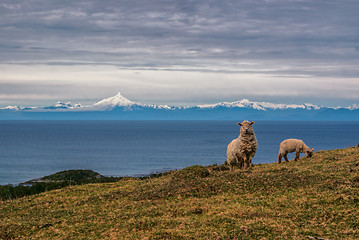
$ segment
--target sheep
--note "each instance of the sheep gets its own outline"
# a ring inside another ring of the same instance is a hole
[[[280,143],[280,147],[278,157],[278,163],[281,163],[281,158],[284,156],[285,161],[288,162],[287,154],[295,151],[296,152],[296,156],[294,160],[296,161],[299,159],[300,153],[305,153],[306,157],[311,157],[313,154],[314,148],[310,149],[302,140],[296,139],[286,139]]]
[[[252,126],[254,123],[254,121],[250,122],[248,121],[244,121],[241,123],[236,123],[241,126],[240,133],[239,137],[231,141],[227,148],[227,160],[226,162],[229,166],[232,173],[234,165],[239,165],[239,168],[245,169],[252,166],[252,158],[255,156],[257,148],[257,140]]]

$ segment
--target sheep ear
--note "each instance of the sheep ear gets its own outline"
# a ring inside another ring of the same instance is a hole
[[[240,126],[242,126],[242,123],[238,122],[237,124]]]
[[[311,151],[314,151],[314,148],[312,148]]]
[[[252,125],[256,122],[253,121],[249,124]]]

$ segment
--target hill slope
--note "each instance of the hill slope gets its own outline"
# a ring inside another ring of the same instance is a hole
[[[149,239],[359,239],[359,224],[357,218],[359,214],[359,147],[345,149],[317,152],[312,159],[301,158],[298,162],[256,165],[252,170],[231,173],[222,166],[203,167],[194,166],[178,171],[174,171],[157,178],[138,179],[134,178],[123,179],[116,183],[92,184],[64,188],[28,197],[0,203],[0,238],[11,239]]]

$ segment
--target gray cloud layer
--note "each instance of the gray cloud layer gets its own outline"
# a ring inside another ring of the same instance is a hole
[[[263,80],[279,78],[283,84],[293,78],[334,78],[359,90],[358,80],[359,76],[359,1],[274,0],[260,1],[245,0],[237,1],[188,0],[164,1],[159,0],[105,1],[86,0],[68,1],[28,0],[24,1],[2,0],[0,4],[0,64],[4,66],[29,66],[33,65],[75,67],[79,66],[92,68],[109,67],[120,70],[145,71],[163,71],[234,74],[243,74],[246,78],[260,74]],[[118,84],[118,87],[128,88],[131,95],[137,93],[125,84]],[[10,83],[8,79],[0,77],[0,84]],[[212,95],[208,93],[203,99],[211,99]],[[229,93],[226,99],[234,97],[235,93]],[[351,95],[350,99],[357,101],[359,98]],[[254,90],[252,95],[261,96]],[[339,100],[347,96],[336,96]],[[273,91],[268,84],[268,92]],[[326,95],[319,91],[318,95]]]

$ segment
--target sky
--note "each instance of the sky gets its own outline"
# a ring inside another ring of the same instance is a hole
[[[90,104],[121,92],[126,97],[134,101],[148,104],[191,105],[248,99],[252,101],[262,101],[291,104],[311,103],[326,106],[347,106],[359,102],[359,2],[344,0],[221,0],[97,0],[0,0],[0,106],[17,105],[51,105],[59,101],[70,101],[74,103]]]

